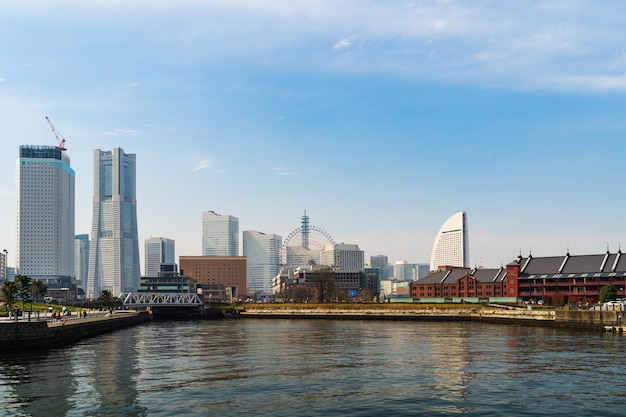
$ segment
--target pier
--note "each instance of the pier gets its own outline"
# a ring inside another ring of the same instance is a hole
[[[150,321],[151,317],[148,312],[125,311],[116,311],[112,313],[91,314],[86,317],[69,317],[55,321],[48,319],[35,319],[21,318],[17,321],[3,319],[0,323],[0,351],[22,351],[62,347],[97,335],[133,326]]]

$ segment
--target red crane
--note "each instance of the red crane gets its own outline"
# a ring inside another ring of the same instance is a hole
[[[58,142],[57,148],[63,151],[68,150],[65,146],[65,140],[58,131],[57,131],[52,123],[48,117],[49,116],[45,116],[45,117],[49,124],[51,128],[51,129],[55,136]]]

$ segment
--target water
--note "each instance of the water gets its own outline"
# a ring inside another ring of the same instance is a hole
[[[597,416],[622,416],[626,411],[626,337],[621,335],[516,326],[460,322],[452,323],[316,320],[275,320],[243,319],[236,320],[185,322],[157,322],[100,336],[70,347],[41,353],[0,356],[0,415],[21,416],[346,416],[423,416],[464,414],[474,416]]]

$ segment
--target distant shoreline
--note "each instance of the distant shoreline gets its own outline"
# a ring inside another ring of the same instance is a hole
[[[466,321],[529,325],[580,329],[600,331],[606,326],[622,325],[624,312],[618,311],[608,311],[566,310],[515,308],[475,304],[431,304],[427,305],[403,303],[381,304],[353,303],[316,303],[312,304],[304,303],[295,304],[287,303],[252,303],[241,306],[239,316],[243,318],[287,318],[310,319],[348,319],[371,320],[411,320],[434,321]]]

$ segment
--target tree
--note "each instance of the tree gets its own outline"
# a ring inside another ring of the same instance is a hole
[[[616,300],[617,298],[617,292],[616,288],[612,285],[606,285],[601,288],[599,294],[599,302],[602,303],[609,301]]]
[[[336,289],[336,273],[330,268],[323,268],[314,273],[311,281],[317,293],[317,302],[327,302],[331,301],[335,293]]]
[[[48,288],[49,287],[45,284],[44,284],[42,280],[39,279],[32,282],[32,294],[35,301],[37,301],[41,296],[45,294]]]
[[[30,298],[32,291],[32,281],[31,277],[24,275],[17,275],[15,279],[15,283],[17,290],[17,296],[21,298],[22,304],[22,311],[24,311],[24,305],[26,300]]]
[[[101,307],[106,309],[110,309],[113,304],[113,296],[110,290],[102,290],[99,295],[98,300],[99,303]]]
[[[1,288],[2,298],[4,301],[5,308],[7,311],[11,309],[14,304],[16,300],[17,286],[16,288],[15,282],[11,281],[4,281],[4,282]]]

